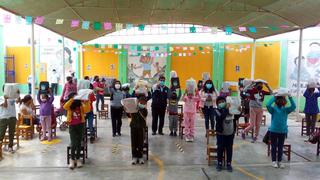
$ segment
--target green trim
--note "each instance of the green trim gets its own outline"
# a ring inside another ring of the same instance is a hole
[[[285,87],[287,86],[286,82],[287,78],[287,64],[288,48],[288,41],[286,40],[280,42],[281,46],[280,62],[281,60],[280,67],[280,87]]]
[[[79,64],[80,60],[80,58],[81,54],[80,56],[79,46],[77,47],[76,60],[75,64],[76,68],[75,71],[75,75],[77,79],[80,79],[80,62]]]
[[[3,42],[4,44],[3,33],[3,27],[4,26],[0,25],[0,88],[5,82],[5,69],[4,56],[5,50],[4,46]],[[1,95],[3,95],[2,88],[1,87],[0,96]]]
[[[213,82],[217,90],[219,91],[221,87],[224,80],[224,43],[215,43],[213,46],[214,50],[213,53],[214,59],[213,63],[212,76],[211,74]]]
[[[125,49],[123,48],[120,50],[121,54],[118,54],[118,79],[119,79],[121,83],[127,83],[127,72],[128,56],[128,51]]]
[[[167,51],[167,55],[166,62],[167,60],[166,64],[165,75],[166,80],[166,84],[169,88],[170,84],[170,78],[171,66],[172,62],[171,60],[171,56],[169,56],[170,51],[170,47],[172,47],[168,44],[166,48],[167,49],[166,53]]]

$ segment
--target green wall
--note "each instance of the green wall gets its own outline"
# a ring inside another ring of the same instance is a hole
[[[5,49],[4,44],[3,31],[3,27],[4,26],[0,25],[0,88],[5,82],[5,74],[4,57]],[[0,95],[3,95],[2,88],[1,88],[0,93]]]

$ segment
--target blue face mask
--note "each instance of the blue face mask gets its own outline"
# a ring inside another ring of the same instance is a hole
[[[218,105],[218,109],[219,107],[221,109],[226,107],[226,103],[224,101],[223,103],[219,103]]]
[[[139,102],[138,107],[141,109],[145,109],[146,105],[140,104]]]
[[[212,88],[212,84],[206,84],[206,88],[211,89]]]
[[[165,81],[160,81],[160,85],[163,86],[165,85]]]

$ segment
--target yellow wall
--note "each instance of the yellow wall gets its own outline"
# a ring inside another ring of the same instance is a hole
[[[6,55],[10,56],[13,55],[15,56],[15,79],[16,83],[20,83],[25,84],[27,83],[27,79],[31,72],[30,69],[30,47],[7,47],[6,50]]]
[[[265,43],[259,42],[256,47],[255,73],[255,79],[263,79],[267,81],[272,88],[278,88],[280,83],[280,54],[281,52],[280,43],[278,42],[267,43],[268,47],[264,46]],[[252,49],[252,43],[247,43],[245,44],[225,44],[230,48],[235,48],[232,50],[225,50],[225,68],[224,81],[238,81],[238,78],[251,78],[251,71]],[[239,49],[240,46],[244,47],[248,44],[250,44],[250,48],[248,50],[240,52],[235,51],[235,49]],[[236,65],[240,66],[240,71],[236,73]]]
[[[83,76],[88,76],[92,77],[96,75],[102,76],[113,77],[118,78],[118,55],[111,51],[118,51],[118,50],[110,48],[105,48],[103,53],[97,52],[95,52],[99,49],[97,49],[92,46],[85,46],[82,48],[86,50],[83,53]],[[86,68],[90,65],[90,70]],[[113,66],[113,71],[111,68],[112,64]]]
[[[176,71],[180,79],[180,82],[182,89],[185,89],[186,84],[186,80],[192,77],[194,79],[197,81],[201,79],[202,79],[202,73],[205,72],[210,72],[211,75],[212,73],[213,59],[213,53],[212,48],[210,45],[210,49],[205,48],[208,46],[200,46],[203,47],[203,51],[206,54],[202,54],[199,50],[199,46],[193,45],[187,45],[189,46],[182,45],[178,45],[178,47],[182,47],[179,49],[176,49],[176,46],[172,46],[174,47],[174,51],[172,52],[171,59],[172,63],[171,65],[171,69]],[[179,53],[186,53],[187,56],[179,56]],[[189,47],[193,47],[196,49],[190,52]],[[183,47],[188,47],[188,50],[184,51],[182,48]],[[178,55],[176,56],[172,55],[176,52]],[[188,53],[192,53],[191,57],[190,55],[189,57]],[[193,52],[196,52],[196,55],[193,55]],[[209,52],[211,53],[206,53]]]

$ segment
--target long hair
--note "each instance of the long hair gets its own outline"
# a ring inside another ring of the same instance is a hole
[[[117,84],[120,84],[120,89],[118,90],[122,90],[122,85],[120,81],[118,80],[114,80],[112,84],[112,89],[113,87],[116,91],[115,84],[119,83]]]
[[[214,85],[212,80],[207,80],[204,84],[203,89],[205,93],[212,93],[216,92]],[[208,84],[212,84],[212,87],[209,89],[205,86]]]
[[[75,109],[80,107],[81,105],[81,100],[74,100],[71,105],[70,108],[72,111],[75,110]]]
[[[32,100],[32,96],[30,95],[26,95],[22,98],[24,99],[21,99],[20,104],[24,103],[22,104],[24,104],[31,100]]]

